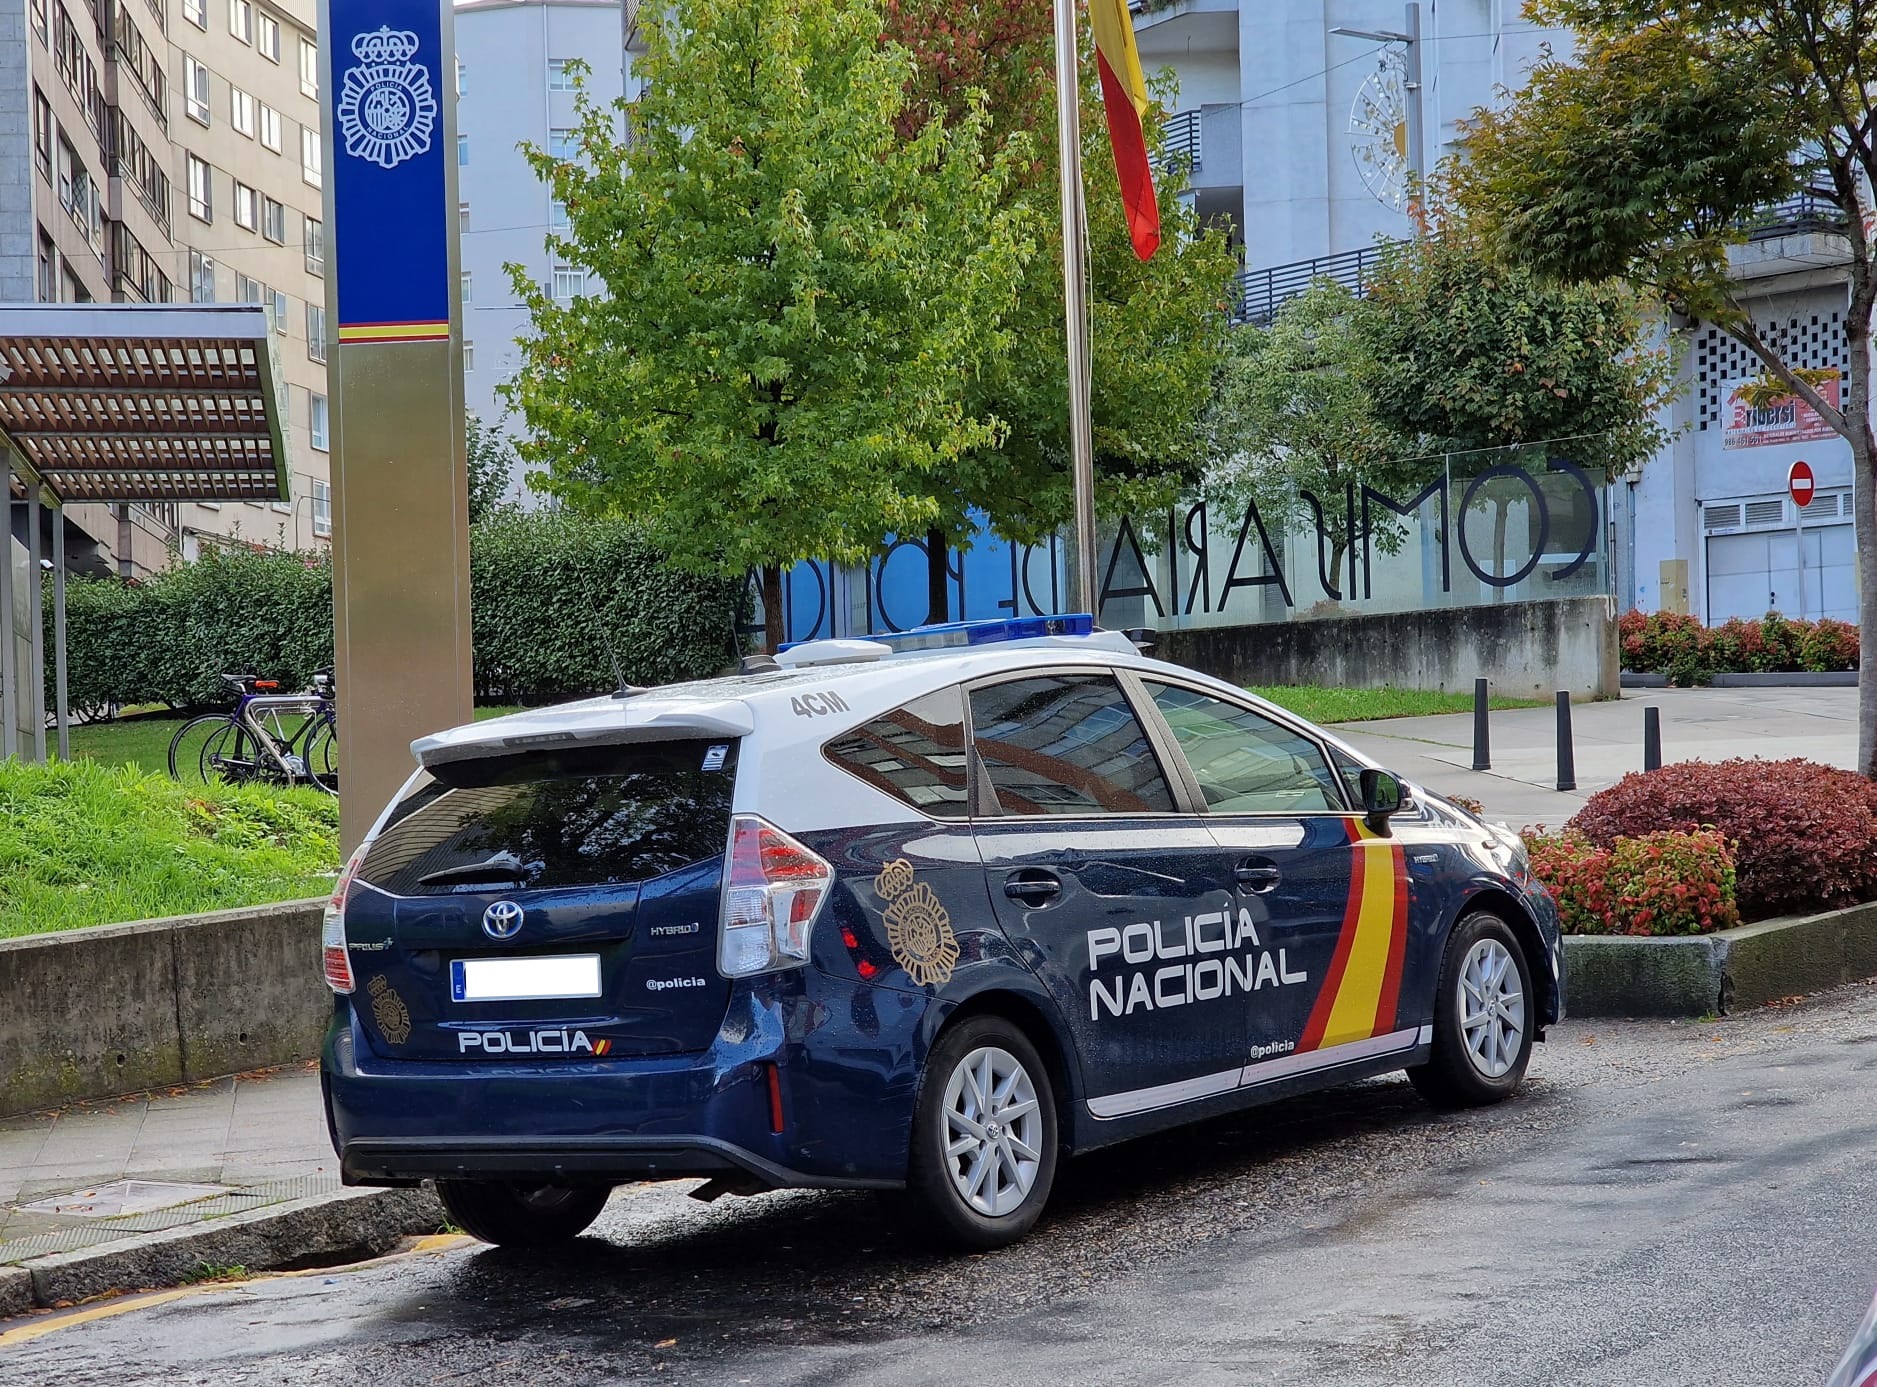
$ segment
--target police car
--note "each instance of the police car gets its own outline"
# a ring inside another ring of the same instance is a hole
[[[413,743],[419,767],[343,870],[325,917],[324,970],[337,1002],[322,1061],[329,1123],[347,1184],[394,1185],[432,1179],[455,1222],[491,1243],[545,1243],[581,1233],[619,1182],[704,1176],[700,1198],[792,1187],[903,1188],[952,1241],[984,1249],[1022,1236],[1040,1215],[1062,1157],[1309,1089],[1400,1069],[1437,1105],[1488,1104],[1519,1084],[1534,1040],[1564,1012],[1557,916],[1517,837],[1389,774],[1334,737],[1226,683],[1144,656],[1128,638],[1075,616],[960,624],[786,648],[767,670],[604,697],[463,726]]]

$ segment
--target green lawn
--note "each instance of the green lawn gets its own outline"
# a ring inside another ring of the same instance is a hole
[[[1250,691],[1310,721],[1321,724],[1464,712],[1473,709],[1473,694],[1396,689],[1368,689],[1334,688],[1307,685],[1251,687]],[[1546,706],[1544,701],[1493,696],[1489,707],[1500,709]]]
[[[74,759],[84,758],[109,765],[133,765],[152,774],[168,775],[167,754],[170,741],[184,720],[167,712],[130,715],[113,721],[73,726],[71,730],[71,748]],[[475,709],[475,716],[479,720],[519,710],[511,705]],[[54,745],[53,737],[48,736],[49,747]]]

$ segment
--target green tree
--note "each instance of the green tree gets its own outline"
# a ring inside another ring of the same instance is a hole
[[[1207,417],[1207,442],[1216,459],[1207,487],[1208,495],[1236,511],[1255,501],[1264,517],[1297,525],[1314,497],[1308,520],[1327,540],[1331,551],[1321,575],[1328,591],[1343,591],[1343,560],[1357,537],[1350,533],[1345,488],[1364,485],[1392,494],[1415,466],[1397,461],[1416,451],[1411,440],[1382,417],[1367,383],[1370,345],[1362,327],[1363,304],[1350,290],[1326,279],[1284,303],[1268,329],[1248,325],[1238,330],[1216,380],[1216,393]],[[1386,552],[1392,552],[1402,538],[1398,526],[1389,525],[1374,537]]]
[[[1001,198],[1019,151],[989,155],[981,116],[929,125],[907,141],[895,129],[911,67],[906,49],[882,37],[879,14],[863,0],[683,0],[645,23],[646,52],[633,65],[644,87],[623,136],[612,111],[580,98],[578,161],[529,154],[571,219],[568,233],[550,240],[557,258],[587,268],[606,291],[560,303],[515,269],[516,289],[531,310],[534,332],[510,396],[532,431],[521,447],[545,490],[584,510],[632,514],[679,564],[721,573],[762,570],[766,626],[773,643],[782,627],[780,568],[810,557],[857,563],[877,552],[885,536],[965,526],[949,472],[961,456],[994,443],[997,423],[965,400],[959,385],[1005,347],[1007,317],[1029,248],[1029,210]]]
[[[477,523],[491,517],[502,509],[516,459],[512,442],[499,429],[486,425],[474,412],[466,412],[466,449],[468,480],[468,512],[471,523]]]
[[[1531,17],[1576,31],[1575,57],[1537,63],[1528,87],[1496,112],[1477,112],[1452,180],[1453,195],[1502,260],[1580,284],[1620,278],[1652,291],[1668,309],[1728,331],[1751,351],[1766,371],[1764,392],[1799,396],[1848,442],[1854,463],[1854,510],[1861,551],[1877,533],[1877,440],[1872,434],[1868,362],[1877,281],[1869,223],[1877,168],[1877,16],[1867,5],[1824,0],[1532,0]],[[1728,274],[1728,256],[1768,203],[1809,187],[1837,209],[1850,285],[1843,327],[1853,369],[1837,406],[1826,399],[1818,373],[1801,369],[1755,326]],[[1860,672],[1858,769],[1877,775],[1877,661],[1865,661]],[[1877,562],[1864,560],[1859,573],[1861,639],[1877,643]]]

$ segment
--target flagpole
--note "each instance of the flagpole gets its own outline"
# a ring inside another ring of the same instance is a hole
[[[1097,559],[1090,407],[1089,325],[1087,303],[1087,253],[1079,117],[1078,51],[1074,0],[1053,0],[1058,116],[1059,154],[1072,476],[1074,491],[1074,566],[1069,580],[1070,609],[1098,615]]]

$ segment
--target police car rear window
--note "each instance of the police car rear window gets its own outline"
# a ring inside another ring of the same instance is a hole
[[[397,806],[360,866],[359,879],[395,895],[422,895],[507,887],[538,889],[644,881],[723,853],[728,839],[737,747],[735,740],[684,740],[574,751],[538,752],[471,760],[438,767],[430,781]]]
[[[1106,675],[1039,675],[972,689],[970,699],[974,742],[1003,812],[1016,815],[1171,812],[1176,806],[1145,733],[1117,684]]]
[[[968,816],[968,775],[962,692],[954,687],[913,701],[830,741],[823,750],[832,762],[865,782],[933,817],[954,819]]]

